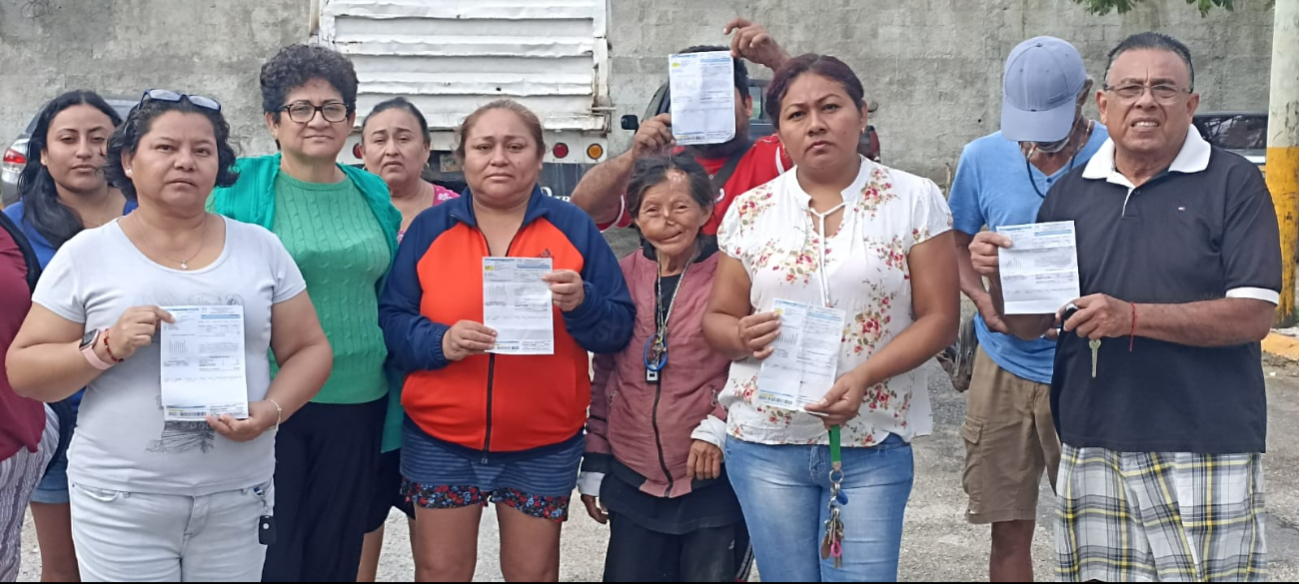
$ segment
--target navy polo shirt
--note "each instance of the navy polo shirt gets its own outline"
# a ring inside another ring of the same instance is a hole
[[[1166,172],[1137,188],[1114,168],[1114,142],[1108,141],[1084,168],[1073,171],[1050,191],[1039,212],[1038,222],[1075,221],[1082,295],[1105,294],[1123,301],[1144,304],[1181,304],[1229,298],[1251,298],[1277,304],[1282,282],[1279,230],[1270,193],[1258,168],[1239,156],[1208,145],[1192,125],[1182,150]],[[1099,350],[1097,378],[1091,378],[1092,356],[1087,340],[1068,333],[1059,341],[1050,398],[1061,440],[1072,447],[1098,447],[1120,452],[1261,453],[1265,448],[1267,414],[1260,342],[1216,348],[1201,348],[1138,337],[1131,352],[1128,339],[1106,339]]]

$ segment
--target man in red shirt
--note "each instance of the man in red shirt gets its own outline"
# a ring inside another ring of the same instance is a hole
[[[794,165],[775,134],[750,142],[749,123],[753,110],[753,100],[748,87],[748,74],[744,59],[777,70],[790,58],[763,27],[738,18],[727,25],[725,33],[734,33],[730,50],[735,59],[736,121],[736,136],[726,143],[683,148],[675,146],[671,129],[671,114],[664,113],[644,122],[636,133],[631,150],[588,171],[573,192],[571,201],[589,214],[601,229],[631,226],[631,218],[626,208],[624,194],[635,163],[638,158],[686,150],[714,177],[734,159],[733,170],[721,185],[712,219],[702,228],[705,234],[714,235],[734,198],[775,178]],[[725,47],[702,46],[686,49],[683,53],[725,51]]]

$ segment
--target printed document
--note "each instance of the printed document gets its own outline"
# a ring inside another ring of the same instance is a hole
[[[676,143],[681,146],[724,143],[736,136],[735,111],[736,90],[734,82],[734,60],[728,51],[670,55],[669,70],[672,130]]]
[[[1071,221],[1000,227],[996,232],[1012,239],[1013,248],[998,250],[1002,290],[1006,315],[1053,314],[1080,296],[1080,283],[1078,269],[1075,224]]]
[[[846,317],[845,311],[777,299],[774,304],[774,310],[780,317],[780,335],[773,344],[774,353],[762,362],[758,380],[757,403],[792,410],[802,409],[805,405],[819,403],[834,384]]]
[[[552,355],[554,351],[554,310],[550,285],[541,279],[553,269],[553,260],[549,258],[521,258],[485,257],[483,263],[484,325],[496,331],[497,335],[494,348],[488,352],[507,355]]]
[[[248,417],[248,394],[245,367],[245,327],[243,306],[186,306],[165,308],[175,319],[174,323],[162,323],[160,330],[161,360],[161,395],[165,421],[202,422],[208,414],[214,416],[229,415],[240,420]]]

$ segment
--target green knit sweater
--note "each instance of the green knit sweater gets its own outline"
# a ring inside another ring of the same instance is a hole
[[[392,259],[383,230],[357,187],[349,179],[333,184],[306,183],[281,172],[275,180],[276,211],[272,228],[300,267],[323,328],[333,349],[334,361],[332,374],[313,402],[339,404],[367,403],[384,397],[389,389],[382,369],[387,353],[381,329],[377,326],[378,304],[375,287],[387,272]]]

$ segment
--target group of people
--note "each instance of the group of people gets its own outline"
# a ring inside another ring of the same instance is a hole
[[[965,426],[970,522],[993,524],[992,579],[1031,579],[1029,551],[1041,474],[1047,473],[1060,496],[1056,533],[1058,576],[1068,580],[1166,579],[1255,580],[1266,576],[1261,473],[1265,410],[1258,341],[1268,328],[1281,278],[1277,227],[1266,186],[1249,163],[1206,145],[1189,123],[1197,104],[1189,50],[1169,37],[1148,32],[1127,39],[1110,55],[1096,123],[1081,116],[1093,86],[1079,54],[1063,40],[1041,37],[1020,45],[1007,61],[1002,132],[967,146],[948,200],[934,182],[869,160],[857,152],[867,115],[863,81],[841,60],[813,53],[792,59],[762,27],[739,19],[728,26],[735,58],[736,138],[721,145],[676,148],[668,114],[646,121],[628,152],[588,171],[568,205],[538,188],[546,136],[537,115],[507,99],[486,104],[463,121],[457,151],[469,188],[457,195],[423,180],[430,135],[421,112],[401,97],[379,105],[361,121],[364,171],[336,162],[356,119],[357,76],[348,58],[323,47],[291,45],[265,63],[260,78],[266,125],[280,149],[274,156],[236,159],[219,101],[166,89],[148,90],[125,121],[89,91],[60,95],[39,116],[17,204],[0,217],[0,341],[7,352],[0,392],[0,581],[16,576],[22,511],[31,499],[47,580],[373,581],[390,509],[408,515],[417,580],[472,580],[483,508],[497,507],[502,573],[510,581],[555,581],[562,528],[574,489],[591,519],[611,526],[604,575],[608,581],[731,581],[747,579],[753,559],[771,581],[888,581],[897,579],[904,515],[914,479],[911,440],[932,430],[924,363],[956,340],[962,290],[979,308],[981,345]],[[175,320],[167,306],[242,306],[249,416],[164,421],[158,327]],[[1068,317],[1005,315],[998,274],[999,225],[1075,221],[1083,296]],[[847,314],[832,383],[821,401],[792,411],[759,400],[759,373],[781,331],[781,300],[837,309]],[[554,353],[525,356],[493,353],[496,331],[484,325],[484,257],[550,258]],[[747,123],[752,106],[744,58],[774,70],[766,101],[777,135],[750,141]],[[619,261],[600,233],[614,224],[638,229],[642,248]]]

